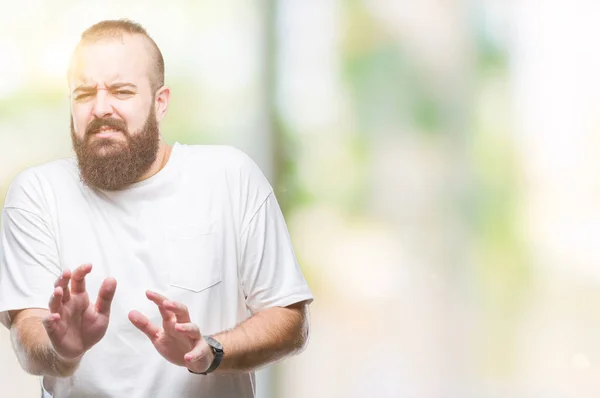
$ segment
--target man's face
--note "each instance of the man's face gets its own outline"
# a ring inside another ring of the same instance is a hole
[[[105,39],[91,43],[82,43],[74,56],[72,72],[69,78],[71,95],[71,131],[74,149],[77,154],[82,180],[92,187],[111,190],[123,188],[136,181],[148,170],[155,160],[158,151],[159,137],[158,122],[155,110],[155,94],[151,89],[149,75],[151,58],[142,36],[125,34],[121,37]]]

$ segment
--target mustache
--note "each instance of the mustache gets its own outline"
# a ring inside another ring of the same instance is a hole
[[[99,118],[91,121],[87,127],[85,135],[89,136],[96,133],[103,127],[107,127],[112,129],[121,131],[127,135],[127,128],[124,122],[120,120],[113,118]]]

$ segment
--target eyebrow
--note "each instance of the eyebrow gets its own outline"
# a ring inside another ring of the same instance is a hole
[[[125,87],[130,87],[134,89],[138,89],[136,85],[132,83],[122,82],[118,82],[107,86],[108,90],[113,90]],[[74,94],[76,92],[91,92],[97,90],[96,86],[92,86],[80,85],[73,90]]]

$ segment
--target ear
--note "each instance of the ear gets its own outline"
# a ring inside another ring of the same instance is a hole
[[[157,90],[155,97],[155,102],[154,104],[156,117],[158,123],[162,120],[166,114],[168,106],[170,99],[170,88],[166,87],[167,86],[163,86]]]

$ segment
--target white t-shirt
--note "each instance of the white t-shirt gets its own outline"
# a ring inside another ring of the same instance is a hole
[[[44,377],[43,386],[53,397],[223,397],[254,397],[254,373],[195,375],[165,360],[154,348],[146,336],[134,327],[127,318],[129,311],[137,309],[160,326],[161,318],[156,306],[144,296],[148,288],[187,305],[192,319],[204,334],[210,335],[234,327],[255,312],[268,307],[283,306],[313,298],[296,260],[284,219],[270,185],[255,163],[241,151],[227,146],[189,146],[176,143],[166,166],[154,176],[120,191],[94,191],[81,182],[75,158],[64,159],[31,168],[19,174],[10,187],[4,207],[0,232],[0,317],[8,324],[7,310],[30,308],[47,308],[54,282],[63,269],[91,263],[94,267],[85,280],[90,299],[94,302],[102,280],[110,275],[117,280],[117,290],[112,305],[110,323],[105,337],[84,355],[78,370],[69,378]]]

